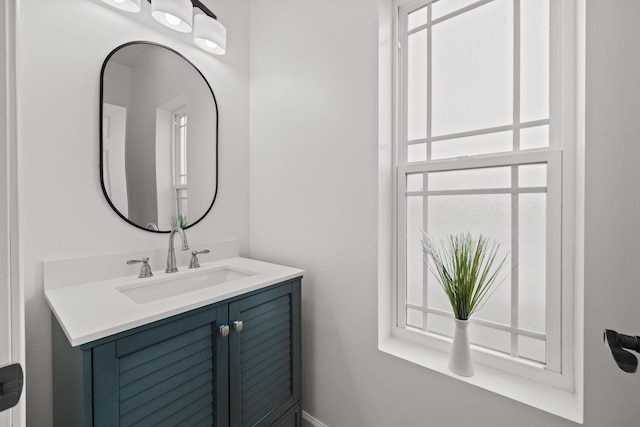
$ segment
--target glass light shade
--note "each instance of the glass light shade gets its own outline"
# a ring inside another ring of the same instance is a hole
[[[141,0],[102,0],[106,3],[118,9],[130,12],[139,12],[141,9]]]
[[[191,32],[193,19],[193,7],[190,0],[152,0],[151,5],[151,12],[154,19],[163,25],[175,31],[186,33]]]
[[[204,50],[219,55],[223,55],[226,51],[226,28],[217,20],[203,14],[199,14],[194,17],[194,40],[197,45]]]

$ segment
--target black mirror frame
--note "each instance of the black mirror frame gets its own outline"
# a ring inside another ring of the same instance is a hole
[[[209,90],[213,99],[215,107],[216,128],[215,133],[215,187],[212,201],[207,210],[194,222],[187,225],[184,229],[188,229],[196,225],[209,214],[215,202],[218,190],[219,174],[218,162],[219,152],[219,116],[217,100],[213,91],[208,81],[199,69],[183,55],[171,48],[158,43],[146,41],[131,41],[123,44],[117,47],[110,52],[104,61],[101,69],[100,78],[99,122],[99,168],[100,182],[103,194],[110,207],[114,210],[121,219],[139,229],[156,233],[168,233],[172,230],[154,230],[148,229],[133,222],[125,216],[114,206],[107,193],[104,181],[104,172],[103,168],[104,164],[103,153],[103,114],[104,92],[104,75],[107,64],[112,56],[120,50],[128,46],[143,44],[163,48],[172,52],[180,57],[194,68],[202,78]]]

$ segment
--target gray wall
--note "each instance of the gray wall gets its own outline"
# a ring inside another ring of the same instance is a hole
[[[242,252],[257,257],[308,269],[304,282],[304,409],[332,427],[445,426],[568,426],[572,423],[378,352],[377,347],[377,319],[378,3],[370,0],[264,1],[239,2],[207,1],[229,30],[228,53],[222,60],[201,52],[184,38],[157,28],[148,15],[124,15],[95,0],[20,1],[20,56],[19,71],[21,248],[26,311],[28,425],[51,426],[51,377],[50,314],[43,297],[42,261],[164,246],[166,237],[137,230],[121,221],[110,209],[101,193],[98,174],[98,85],[101,62],[116,45],[133,40],[154,40],[183,52],[206,74],[218,98],[221,114],[221,176],[218,201],[211,214],[189,236],[191,243],[239,237]],[[640,3],[635,0],[588,0],[587,8],[586,250],[585,295],[585,425],[589,427],[634,427],[640,417],[638,377],[619,372],[601,341],[601,329],[609,327],[640,334],[640,322],[635,305],[640,297],[634,266],[640,244],[638,224],[640,170],[637,166],[640,69],[638,51]],[[251,26],[251,110],[249,114],[249,22]],[[453,402],[464,402],[464,411]]]
[[[111,210],[102,193],[99,177],[99,87],[100,69],[105,58],[116,46],[134,40],[146,40],[164,44],[182,53],[203,72],[217,96],[223,118],[220,124],[220,184],[217,202],[210,215],[187,234],[191,245],[219,240],[239,239],[242,254],[248,254],[248,141],[249,135],[248,52],[248,3],[217,0],[204,1],[217,13],[229,32],[228,54],[221,58],[210,55],[197,47],[190,36],[175,33],[156,23],[150,15],[148,2],[142,0],[143,12],[138,14],[123,13],[98,0],[20,0],[19,5],[19,100],[19,189],[21,224],[22,275],[26,309],[26,380],[27,422],[29,426],[46,427],[52,425],[51,338],[50,311],[44,299],[42,265],[44,260],[69,258],[167,247],[167,234],[151,233],[137,229],[124,222]]]
[[[111,62],[105,71],[104,80],[104,87],[109,89],[104,91],[103,97],[103,101],[108,104],[111,104],[127,108],[129,107],[130,99],[132,72],[132,68],[113,62]]]
[[[585,418],[589,426],[640,426],[640,380],[637,375],[627,375],[613,366],[611,355],[603,348],[601,332],[605,327],[640,335],[640,286],[636,268],[640,251],[640,190],[639,146],[640,124],[640,53],[638,46],[640,31],[636,17],[640,14],[640,2],[633,0],[587,0],[586,79],[586,149],[585,312]]]
[[[303,291],[304,410],[331,427],[447,426],[512,427],[568,426],[576,424],[377,351],[377,329],[378,75],[378,3],[370,0],[330,0],[307,2],[292,0],[251,1],[251,103],[250,198],[251,256],[306,268]],[[640,55],[638,50],[640,3],[635,0],[588,0],[587,5],[586,159],[585,350],[585,425],[591,427],[638,427],[640,416],[640,380],[619,370],[601,340],[604,327],[640,334],[640,316],[635,306],[640,300],[640,285],[634,266],[640,249],[639,222],[640,195],[636,188],[640,179],[638,134],[640,123]]]

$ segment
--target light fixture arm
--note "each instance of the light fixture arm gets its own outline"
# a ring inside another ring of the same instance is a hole
[[[217,16],[209,9],[199,0],[190,0],[194,7],[196,7],[199,9],[208,16],[213,18],[217,20]],[[146,0],[151,4],[152,0]]]

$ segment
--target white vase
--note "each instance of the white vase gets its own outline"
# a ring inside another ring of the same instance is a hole
[[[469,321],[465,320],[455,319],[455,325],[456,325],[453,342],[450,353],[449,368],[452,372],[462,376],[469,377],[474,375],[474,370],[471,358],[470,346],[468,332]]]

